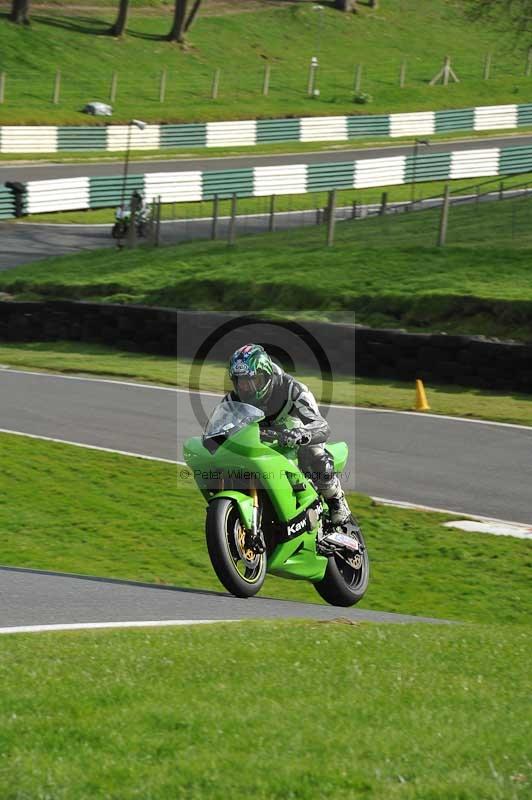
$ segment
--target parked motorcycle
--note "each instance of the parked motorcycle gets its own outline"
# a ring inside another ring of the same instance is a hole
[[[262,430],[258,425],[265,417],[257,407],[240,402],[229,401],[217,406],[202,436],[190,438],[184,445],[184,458],[208,504],[206,522],[206,538],[209,555],[218,578],[227,590],[238,597],[249,597],[258,593],[268,573],[282,577],[310,581],[325,601],[338,606],[352,606],[361,600],[368,586],[369,574],[369,559],[362,532],[354,517],[344,526],[332,526],[325,500],[320,497],[312,481],[300,471],[297,461],[297,449],[279,446],[276,430]],[[336,471],[341,472],[347,462],[348,450],[345,442],[325,445],[334,461]]]
[[[114,239],[119,239],[126,238],[131,222],[131,210],[129,206],[124,207],[120,206],[115,210],[115,222],[113,226],[111,234]],[[135,214],[136,235],[141,238],[148,234],[148,229],[150,218],[150,212],[148,207],[141,207]]]

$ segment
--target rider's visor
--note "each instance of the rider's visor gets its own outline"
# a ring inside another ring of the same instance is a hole
[[[266,386],[268,381],[268,377],[264,372],[260,372],[253,376],[235,376],[233,379],[235,390],[239,398],[244,402],[248,402],[251,400],[256,399]]]

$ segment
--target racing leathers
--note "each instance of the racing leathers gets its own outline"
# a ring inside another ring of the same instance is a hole
[[[265,405],[260,407],[266,418],[259,423],[262,429],[276,429],[281,444],[298,446],[298,461],[301,469],[316,485],[317,489],[328,503],[332,524],[342,524],[350,518],[350,512],[339,479],[335,474],[333,460],[324,446],[330,435],[329,425],[320,413],[316,400],[308,387],[283,371],[278,365],[273,363],[273,390]],[[222,402],[240,400],[235,390],[225,396]]]

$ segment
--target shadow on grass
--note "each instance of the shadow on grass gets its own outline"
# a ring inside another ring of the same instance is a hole
[[[71,17],[59,15],[34,15],[33,19],[41,24],[64,29],[68,31],[97,36],[111,36],[111,22],[107,20],[91,17]]]
[[[129,37],[151,41],[167,41],[171,44],[175,44],[181,47],[180,43],[174,42],[170,42],[168,39],[168,33],[155,34],[151,33],[147,33],[140,31],[136,31],[128,28],[127,33]],[[168,31],[170,30],[170,24],[169,22]]]

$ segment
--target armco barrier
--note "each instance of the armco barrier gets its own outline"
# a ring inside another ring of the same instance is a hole
[[[16,208],[15,195],[12,189],[0,186],[0,220],[12,218],[16,216]]]
[[[411,380],[421,378],[427,381],[514,391],[532,392],[532,345],[493,341],[477,337],[436,334],[412,334],[394,330],[377,330],[364,327],[313,322],[299,322],[301,337],[293,337],[295,350],[290,354],[299,368],[317,369],[316,359],[308,345],[311,336],[319,343],[329,359],[333,375],[362,375]],[[114,305],[65,301],[47,302],[0,302],[0,341],[69,340],[106,343],[131,350],[192,358],[209,335],[236,318],[231,315],[129,305]],[[227,335],[217,337],[208,358],[225,362],[232,351],[248,341],[258,341],[284,352],[286,345],[286,330],[278,321],[273,323],[248,317],[239,319],[236,329]]]
[[[103,127],[86,127],[79,126],[75,127],[58,127],[57,151],[85,151],[106,150],[107,142],[107,128]]]
[[[296,141],[307,142],[355,140],[362,137],[384,137],[425,136],[439,133],[512,129],[532,125],[532,104],[485,106],[463,109],[378,115],[330,116],[261,120],[229,121],[205,123],[149,125],[142,131],[132,125],[129,135],[132,150],[156,150],[168,148],[251,146],[258,144]],[[95,150],[122,151],[127,148],[128,126],[124,125],[88,126],[43,126],[0,126],[0,153],[22,153]]]
[[[364,159],[351,162],[285,165],[210,171],[157,172],[128,176],[125,195],[129,197],[135,188],[143,192],[148,203],[160,196],[163,202],[181,202],[213,199],[217,194],[219,198],[262,196],[303,193],[334,189],[362,188],[397,185],[418,181],[487,177],[532,171],[532,146],[525,147],[487,148],[440,153],[422,152],[415,157],[410,155]],[[74,209],[114,207],[122,201],[123,181],[120,175],[43,181],[31,181],[26,184],[26,213]]]
[[[52,211],[59,211],[77,209],[88,209],[90,204],[89,177],[77,177],[73,178],[29,182],[26,186],[26,209],[28,214]]]
[[[106,208],[115,206],[120,204],[124,190],[124,183],[122,177],[106,176],[97,176],[89,178],[90,208]],[[125,194],[128,199],[134,190],[144,191],[144,176],[140,175],[129,175],[126,182],[125,189]]]

